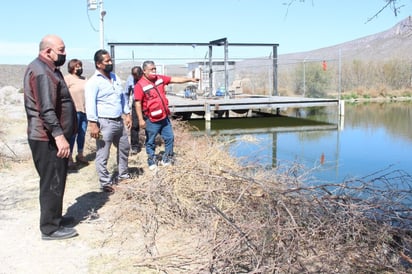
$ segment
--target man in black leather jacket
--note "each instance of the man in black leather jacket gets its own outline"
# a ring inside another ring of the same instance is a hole
[[[34,163],[40,178],[40,189],[39,193],[40,209],[40,230],[42,234],[42,239],[47,240],[64,239],[76,236],[78,232],[73,228],[63,226],[72,219],[62,217],[63,198],[65,189],[68,166],[68,159],[70,152],[69,139],[76,131],[77,120],[75,107],[59,67],[65,63],[66,54],[64,41],[56,35],[47,35],[40,41],[38,57],[28,65],[24,78],[24,101],[28,124],[28,142],[31,149]]]

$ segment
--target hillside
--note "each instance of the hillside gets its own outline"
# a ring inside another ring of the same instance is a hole
[[[280,55],[279,58],[279,64],[293,60],[313,59],[328,60],[338,59],[340,50],[342,60],[378,60],[401,59],[412,59],[412,17],[410,16],[401,21],[390,29],[374,34],[350,41],[340,44],[311,51]]]

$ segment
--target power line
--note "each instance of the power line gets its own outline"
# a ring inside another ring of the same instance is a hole
[[[95,32],[99,32],[99,30],[95,28],[93,24],[92,23],[89,12],[90,8],[89,9],[90,5],[88,3],[86,10],[87,15],[89,23],[91,27]]]

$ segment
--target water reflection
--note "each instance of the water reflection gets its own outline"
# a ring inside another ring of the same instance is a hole
[[[404,138],[411,142],[412,138],[412,102],[394,102],[392,103],[376,103],[354,104],[347,104],[346,107],[347,110],[345,114],[345,124],[353,128],[360,128],[369,129],[384,128],[385,131],[396,138]]]
[[[412,104],[408,102],[396,103],[345,104],[344,126],[339,127],[339,119],[336,109],[330,108],[314,108],[288,111],[287,115],[294,117],[274,117],[213,120],[210,134],[216,134],[227,146],[231,154],[239,158],[244,165],[256,165],[267,167],[287,168],[294,164],[302,165],[302,172],[307,172],[309,181],[340,182],[353,178],[362,178],[378,172],[388,172],[392,170],[400,170],[412,175],[411,155],[412,147]],[[192,121],[200,130],[204,130],[204,120]]]

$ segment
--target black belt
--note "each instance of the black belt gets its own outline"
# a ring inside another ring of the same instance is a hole
[[[100,117],[101,119],[105,119],[115,121],[121,121],[122,117],[120,116],[115,118],[107,117]]]

